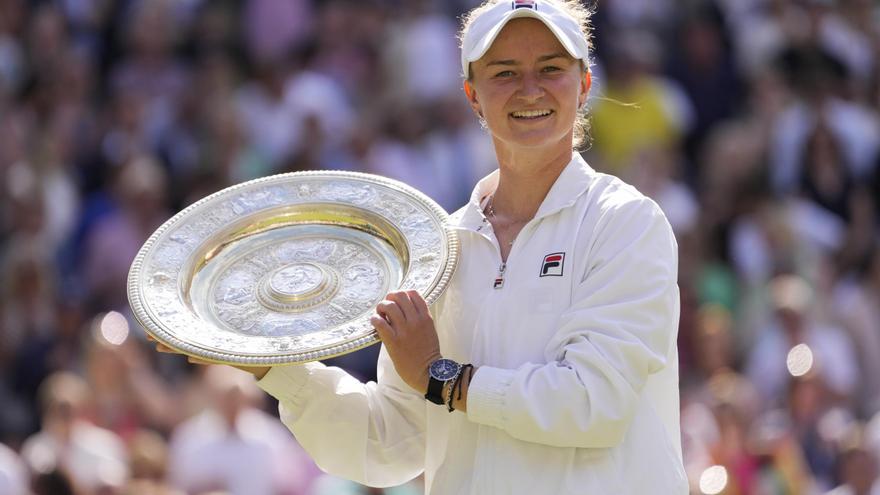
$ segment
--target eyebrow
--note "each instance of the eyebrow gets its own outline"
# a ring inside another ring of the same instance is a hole
[[[487,67],[496,65],[507,66],[513,66],[518,64],[518,61],[511,59],[506,59],[502,60],[494,60],[487,63]],[[566,54],[559,52],[549,54],[540,56],[536,61],[541,62],[557,58],[565,58]]]

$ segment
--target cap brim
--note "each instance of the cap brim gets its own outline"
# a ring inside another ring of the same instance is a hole
[[[578,52],[577,47],[573,45],[570,39],[551,21],[541,12],[532,9],[523,8],[513,10],[505,14],[501,21],[484,36],[470,51],[464,58],[465,62],[463,69],[465,78],[469,77],[469,64],[483,57],[507,23],[516,18],[533,18],[542,22],[554,35],[569,55],[577,59],[582,59],[586,57],[585,53],[582,57]]]

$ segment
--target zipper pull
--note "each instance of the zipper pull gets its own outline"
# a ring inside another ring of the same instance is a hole
[[[502,262],[499,268],[498,274],[494,282],[493,289],[499,289],[503,287],[504,281],[503,275],[506,268],[506,262]]]

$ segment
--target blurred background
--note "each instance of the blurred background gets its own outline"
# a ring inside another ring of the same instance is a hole
[[[263,175],[309,169],[345,169],[383,174],[410,183],[453,211],[465,202],[476,180],[495,168],[493,149],[462,97],[456,33],[460,14],[474,5],[473,0],[0,0],[0,495],[302,494],[421,494],[420,479],[396,489],[372,490],[321,474],[278,421],[275,404],[232,368],[189,366],[182,357],[156,354],[127,308],[125,282],[130,263],[146,238],[169,216],[208,193]],[[583,154],[595,169],[618,175],[658,201],[673,225],[680,244],[682,433],[686,466],[693,493],[739,495],[816,494],[853,495],[880,494],[880,245],[877,238],[880,195],[880,6],[874,0],[600,0],[596,4],[594,86],[590,102],[592,144]],[[374,379],[376,346],[335,361],[363,379]]]

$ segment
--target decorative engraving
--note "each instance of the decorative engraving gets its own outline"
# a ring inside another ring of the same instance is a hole
[[[319,287],[323,280],[323,273],[321,269],[316,266],[311,264],[302,263],[284,267],[273,274],[268,280],[269,287],[275,291],[282,294],[292,296],[298,296],[313,291]]]
[[[375,200],[376,192],[374,188],[367,184],[352,184],[340,182],[330,182],[323,185],[318,197],[327,200],[343,202],[359,205],[363,205]]]
[[[293,336],[341,324],[371,309],[386,294],[389,276],[387,265],[373,250],[353,240],[302,238],[282,241],[255,249],[235,260],[224,271],[217,275],[209,307],[213,307],[215,316],[232,332],[239,333],[247,321],[255,323],[246,330],[273,336]],[[337,256],[344,252],[348,256]]]
[[[423,195],[402,184],[381,177],[343,172],[305,172],[268,177],[233,186],[201,200],[169,220],[150,237],[136,258],[129,275],[128,296],[135,315],[158,340],[182,352],[208,360],[233,364],[268,365],[309,361],[350,352],[378,341],[368,320],[376,304],[389,290],[411,289],[420,291],[431,304],[448,282],[457,261],[458,244],[454,233],[443,228],[446,213]],[[302,206],[305,213],[322,203],[334,203],[332,221],[303,225],[272,222],[272,212]],[[365,231],[363,221],[380,216],[398,233],[393,234],[379,224]],[[240,230],[249,222],[258,228]]]
[[[258,294],[258,299],[263,306],[276,311],[287,312],[298,312],[322,304],[335,294],[338,289],[338,276],[334,268],[330,266],[321,266],[311,263],[296,263],[281,268],[267,274],[261,281]]]
[[[300,197],[304,199],[311,199],[314,194],[314,188],[308,183],[299,185],[297,190]]]

